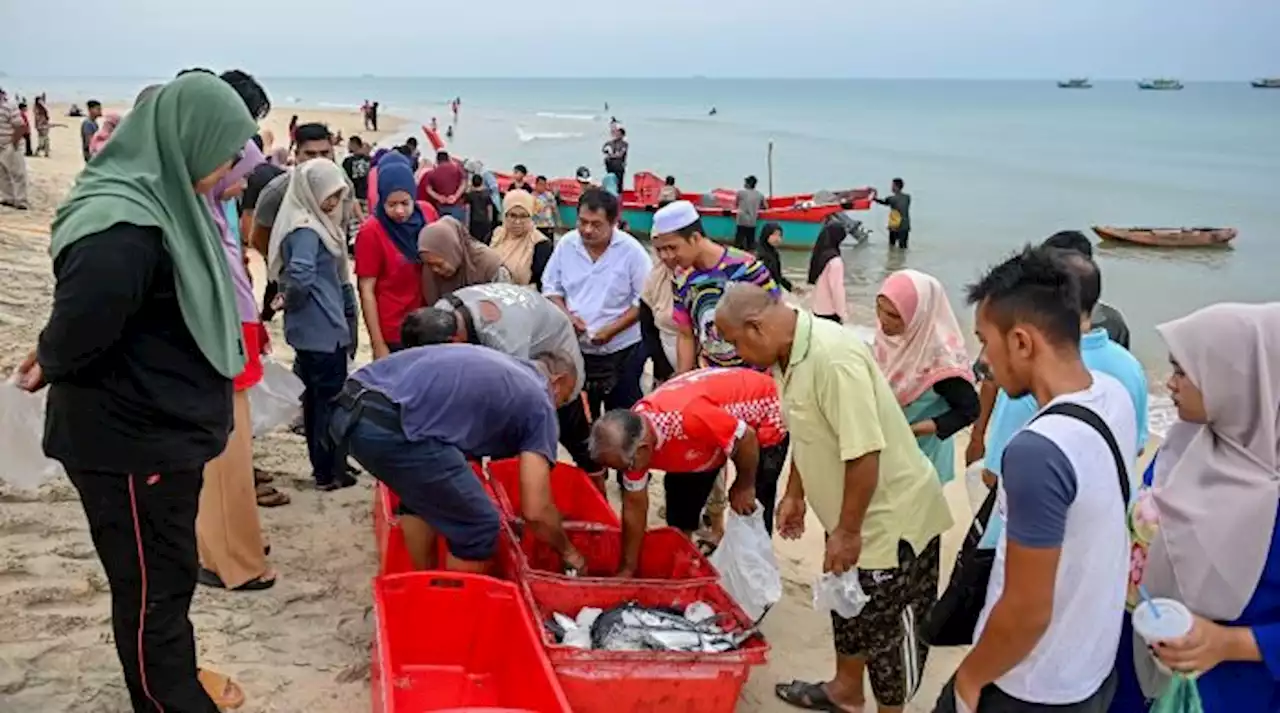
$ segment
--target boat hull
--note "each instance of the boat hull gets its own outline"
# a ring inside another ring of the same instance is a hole
[[[782,249],[808,250],[812,248],[827,218],[832,215],[852,208],[844,208],[842,204],[792,211],[795,215],[788,216],[782,211],[766,211],[761,213],[756,229],[768,222],[778,223],[783,229]],[[702,223],[708,237],[719,242],[731,243],[735,239],[737,227],[735,218],[731,215],[718,215],[702,212]],[[626,223],[628,232],[638,237],[649,237],[652,231],[655,207],[623,207],[622,218]],[[561,205],[559,209],[561,224],[567,228],[575,227],[577,220],[577,205]]]
[[[1227,247],[1237,235],[1237,230],[1233,228],[1125,228],[1110,226],[1093,226],[1093,231],[1104,240],[1120,242],[1151,247],[1179,248],[1196,247]]]

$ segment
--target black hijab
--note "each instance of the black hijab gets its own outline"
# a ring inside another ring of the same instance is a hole
[[[809,266],[808,277],[809,284],[815,284],[829,261],[840,256],[839,246],[847,235],[843,226],[835,223],[828,223],[822,229],[813,247]]]
[[[769,236],[776,232],[781,232],[781,226],[775,222],[768,222],[762,226],[759,240],[756,246],[757,257],[769,270],[775,281],[785,289],[791,290],[791,283],[782,275],[781,258],[777,248],[768,241]]]

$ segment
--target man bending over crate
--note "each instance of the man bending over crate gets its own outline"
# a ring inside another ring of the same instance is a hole
[[[624,473],[622,576],[632,576],[638,564],[643,534],[647,526],[649,467],[667,471],[665,481],[667,523],[692,537],[721,468],[731,459],[738,474],[729,491],[730,506],[742,515],[753,513],[757,499],[763,504],[765,525],[771,533],[777,481],[786,455],[787,437],[774,380],[766,374],[743,368],[708,368],[691,371],[673,378],[642,399],[630,410],[620,409],[607,412],[593,426],[589,443],[592,459]]]
[[[558,431],[555,405],[572,397],[578,379],[573,362],[554,353],[540,355],[536,361],[520,360],[481,346],[448,344],[408,349],[376,361],[354,373],[338,398],[331,429],[333,439],[346,443],[351,455],[399,497],[407,515],[402,521],[406,547],[416,569],[434,569],[443,564],[435,562],[435,535],[443,536],[448,546],[446,569],[481,573],[495,552],[500,526],[499,512],[466,460],[469,456],[499,458],[519,456],[522,511],[526,522],[536,535],[561,554],[568,568],[582,569],[584,558],[568,541],[551,495],[550,470],[556,459]]]

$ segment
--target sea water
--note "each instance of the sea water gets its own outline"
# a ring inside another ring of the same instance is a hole
[[[1093,224],[1169,226],[1232,226],[1241,230],[1232,250],[1164,251],[1100,244],[1096,252],[1104,281],[1103,298],[1123,311],[1131,327],[1133,351],[1146,366],[1156,393],[1168,371],[1166,350],[1153,327],[1213,302],[1280,300],[1280,140],[1280,91],[1253,90],[1247,83],[1191,83],[1181,92],[1141,92],[1130,82],[1097,82],[1092,90],[1058,90],[1053,81],[605,79],[275,79],[263,77],[278,112],[307,114],[297,107],[355,108],[365,99],[380,101],[384,124],[392,115],[411,119],[407,132],[435,117],[442,130],[453,120],[447,103],[456,96],[463,100],[451,150],[502,170],[523,162],[536,174],[568,177],[580,164],[602,174],[601,148],[611,117],[625,125],[631,146],[629,168],[670,175],[686,190],[736,189],[749,173],[777,194],[869,185],[886,192],[891,178],[902,177],[913,197],[911,246],[907,254],[888,252],[883,208],[858,214],[874,231],[868,244],[845,248],[847,292],[856,321],[872,324],[874,295],[886,275],[905,266],[929,272],[943,281],[964,325],[972,324],[972,311],[963,304],[964,286],[1011,252],[1063,228],[1086,230]],[[27,96],[46,90],[55,100],[130,99],[152,79],[8,79],[5,86]],[[784,268],[790,278],[803,283],[807,254],[784,254]],[[1170,418],[1167,400],[1156,400],[1154,432]],[[773,143],[772,173],[768,161],[768,144]]]

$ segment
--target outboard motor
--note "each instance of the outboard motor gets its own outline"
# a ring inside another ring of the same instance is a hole
[[[869,231],[860,220],[856,219],[851,211],[841,211],[832,214],[825,219],[824,224],[837,224],[844,228],[846,235],[850,238],[857,244],[861,244],[867,241],[870,235]]]

